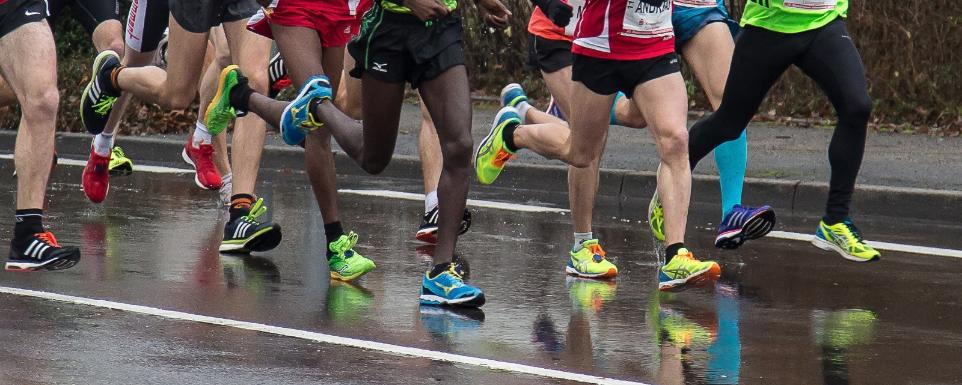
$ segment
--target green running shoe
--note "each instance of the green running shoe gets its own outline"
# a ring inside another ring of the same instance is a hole
[[[130,175],[133,171],[133,165],[132,160],[127,157],[121,147],[115,146],[112,150],[108,168],[110,175],[121,176]]]
[[[238,65],[229,65],[222,70],[219,77],[217,87],[217,91],[208,106],[205,115],[205,124],[210,134],[215,136],[226,130],[230,122],[238,116],[238,112],[230,103],[230,93],[233,88],[241,83],[246,83],[247,79],[241,73]]]
[[[648,210],[648,220],[653,236],[660,241],[664,242],[666,238],[664,228],[664,211],[656,190],[651,199]]]
[[[683,287],[690,283],[693,284],[717,280],[721,272],[720,266],[715,261],[700,261],[694,258],[693,254],[685,248],[681,248],[671,261],[659,269],[659,290],[670,290]]]
[[[374,269],[376,267],[373,261],[364,257],[353,250],[358,238],[357,234],[352,231],[346,234],[343,234],[336,240],[328,245],[328,249],[333,253],[329,259],[330,277],[337,280],[346,281],[350,281],[358,278]]]
[[[507,149],[503,137],[504,128],[510,125],[520,125],[521,121],[516,111],[513,107],[503,107],[496,116],[489,133],[482,141],[475,154],[474,163],[476,170],[476,174],[480,183],[485,185],[493,183],[498,177],[505,166],[506,162],[512,158],[514,153]]]
[[[579,245],[577,250],[573,250],[569,252],[570,256],[566,269],[567,274],[585,278],[614,278],[617,274],[617,267],[612,263],[606,259],[606,254],[597,239],[585,240]]]
[[[880,259],[880,253],[866,243],[863,239],[859,231],[849,218],[842,222],[829,226],[824,221],[820,221],[819,226],[813,239],[812,244],[824,250],[837,252],[844,258],[852,261],[861,262],[871,261]]]

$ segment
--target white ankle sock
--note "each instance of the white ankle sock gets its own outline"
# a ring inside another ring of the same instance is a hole
[[[195,122],[195,130],[192,137],[192,146],[197,147],[201,144],[212,144],[212,137],[210,133],[209,133],[205,124],[199,121]]]
[[[427,194],[426,195],[424,203],[425,207],[425,213],[429,212],[433,209],[438,206],[438,198],[437,189]]]
[[[532,109],[532,107],[527,101],[523,101],[519,103],[518,103],[516,107],[517,110],[522,122],[522,124],[525,124],[526,120],[526,114],[531,107]]]
[[[94,152],[101,156],[109,156],[111,152],[113,146],[114,138],[114,134],[109,134],[102,132],[94,137],[93,146]]]
[[[582,242],[593,239],[593,233],[591,232],[581,233],[575,232],[574,235],[575,242],[571,250],[576,250],[582,246]]]

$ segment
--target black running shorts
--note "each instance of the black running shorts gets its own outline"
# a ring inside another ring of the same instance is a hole
[[[135,51],[143,53],[157,50],[168,26],[169,16],[168,0],[132,0],[127,19],[125,30],[125,44]]]
[[[571,43],[568,41],[547,39],[535,35],[531,35],[529,54],[529,66],[535,70],[539,70],[545,73],[552,73],[572,65]]]
[[[171,14],[180,26],[190,32],[197,33],[207,33],[211,28],[224,23],[248,19],[252,16],[261,8],[256,0],[168,0]]]
[[[22,26],[29,23],[42,21],[48,16],[47,12],[46,5],[42,0],[8,0],[0,4],[0,39],[9,33]],[[8,55],[13,53],[4,53]]]
[[[457,11],[437,20],[425,22],[410,14],[402,14],[384,11],[379,2],[375,2],[373,8],[365,14],[359,34],[348,44],[348,50],[357,63],[350,73],[352,77],[361,78],[365,73],[381,81],[391,83],[409,82],[413,88],[417,88],[424,82],[434,79],[449,69],[465,63],[462,41],[462,29],[460,15]]]
[[[575,54],[573,56],[572,80],[582,82],[589,90],[602,95],[610,95],[620,91],[630,98],[637,86],[654,79],[680,71],[680,67],[677,56],[674,52],[653,58],[638,60],[614,60],[597,58]]]
[[[70,7],[73,18],[79,22],[88,33],[92,34],[96,27],[105,21],[114,20],[120,21],[119,8],[119,4],[117,0],[46,0],[51,18],[57,18],[65,7]]]

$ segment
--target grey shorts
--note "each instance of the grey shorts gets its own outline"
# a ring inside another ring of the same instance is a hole
[[[254,15],[260,8],[256,0],[169,0],[170,12],[179,25],[190,32],[199,33],[206,33],[211,28],[224,23],[247,19]]]

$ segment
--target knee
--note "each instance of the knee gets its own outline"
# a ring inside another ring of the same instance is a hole
[[[470,165],[473,144],[472,139],[469,135],[463,135],[463,136],[455,139],[446,141],[441,144],[445,167],[466,168]]]
[[[361,167],[366,173],[373,175],[377,175],[382,173],[388,166],[391,160],[390,156],[386,157],[368,158],[362,162]]]
[[[24,118],[28,120],[41,119],[49,120],[56,116],[59,105],[59,93],[56,86],[48,86],[33,90],[22,97],[21,107]]]
[[[855,126],[861,127],[865,127],[870,117],[873,107],[870,97],[867,95],[854,99],[847,103],[844,109],[840,109],[839,114],[839,118],[853,122]]]
[[[124,56],[125,51],[125,47],[123,39],[119,38],[115,39],[112,39],[106,48],[119,54]]]
[[[166,100],[167,108],[174,110],[183,110],[189,108],[194,99],[194,95],[181,92],[171,92]]]
[[[662,135],[658,138],[661,149],[661,158],[666,161],[677,159],[683,159],[687,162],[688,152],[688,132],[682,127],[679,128]]]
[[[265,67],[251,71],[244,71],[244,75],[247,77],[249,85],[251,88],[260,93],[266,93],[268,88],[268,75]]]
[[[568,162],[570,166],[581,168],[585,168],[591,165],[593,160],[590,154],[582,153],[572,153]]]

